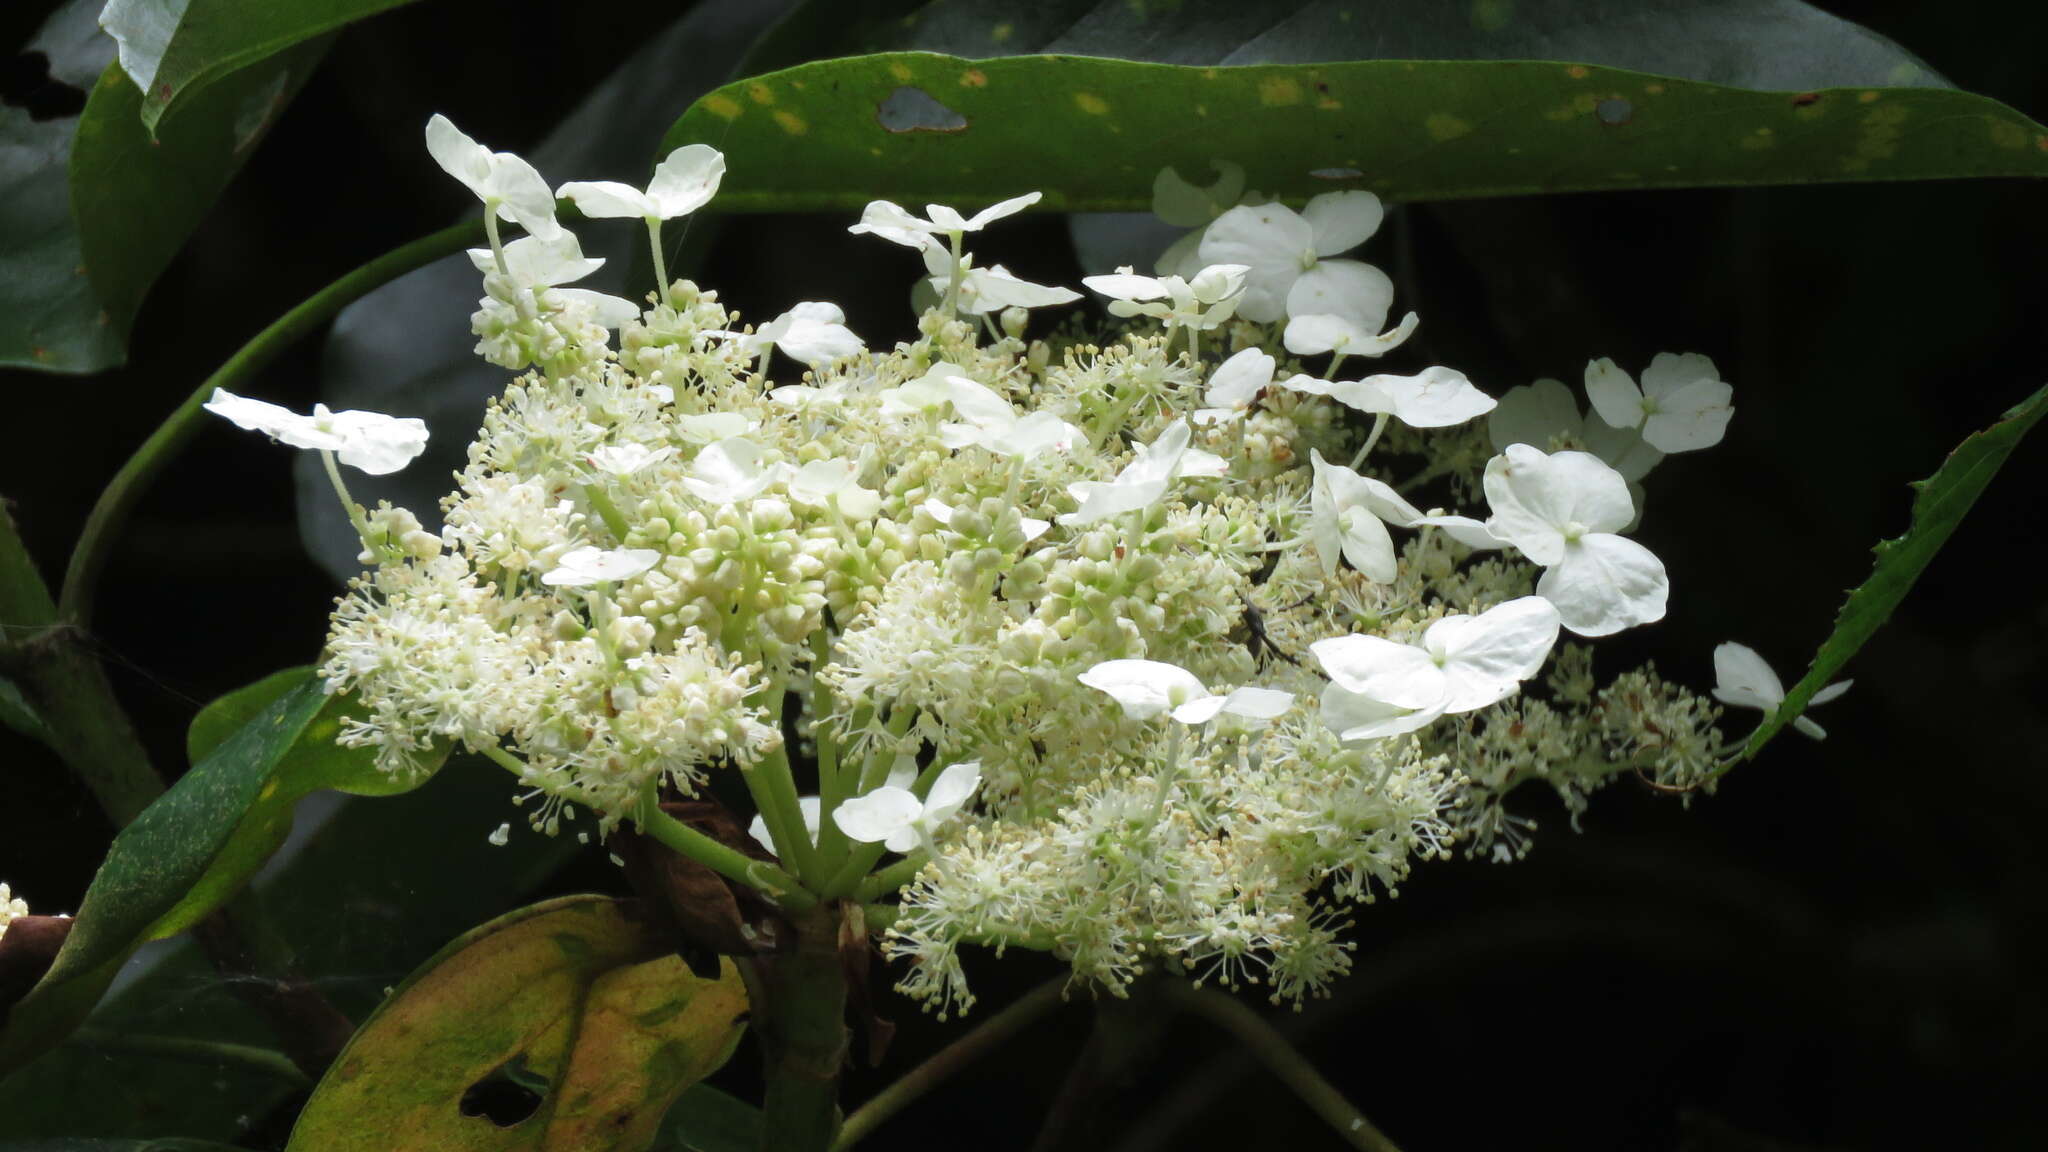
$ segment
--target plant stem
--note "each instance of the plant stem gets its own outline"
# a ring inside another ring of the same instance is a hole
[[[761,1147],[768,1152],[824,1152],[833,1147],[839,1131],[838,1083],[850,1040],[845,1018],[847,983],[840,942],[841,909],[828,903],[788,917],[797,934],[794,950],[762,957],[740,965],[754,1011],[753,1027],[763,1055],[765,1084]]]
[[[653,267],[657,285],[656,296],[657,305],[667,305],[669,301],[669,283],[661,237],[662,221],[660,217],[645,217],[649,236]]]
[[[205,1064],[233,1064],[269,1075],[297,1088],[311,1088],[314,1081],[286,1056],[275,1050],[249,1045],[176,1036],[131,1033],[101,1028],[80,1028],[73,1036],[80,1045],[94,1049],[137,1053]]]
[[[880,1091],[847,1118],[833,1147],[836,1152],[852,1147],[901,1110],[1060,1005],[1064,1000],[1065,978],[1056,978],[1042,985],[994,1015]]]
[[[930,860],[930,853],[923,850],[916,850],[901,860],[869,876],[855,887],[853,899],[863,903],[870,903],[881,897],[895,892],[913,879]]]
[[[195,434],[204,418],[202,406],[217,388],[237,388],[276,359],[282,352],[332,319],[346,305],[399,276],[474,243],[483,228],[474,220],[427,235],[374,259],[328,285],[279,318],[244,345],[180,404],[120,468],[102,493],[88,517],[67,568],[59,604],[60,618],[82,624],[91,617],[95,587],[128,515],[154,479]]]
[[[1374,1127],[1315,1067],[1257,1012],[1231,996],[1211,989],[1199,989],[1178,980],[1167,982],[1161,990],[1173,1006],[1210,1021],[1227,1032],[1291,1090],[1352,1147],[1370,1152],[1400,1152],[1396,1145]]]
[[[1350,466],[1354,471],[1360,467],[1385,430],[1390,418],[1388,413],[1380,413],[1376,415],[1374,423],[1367,438],[1352,461]]]

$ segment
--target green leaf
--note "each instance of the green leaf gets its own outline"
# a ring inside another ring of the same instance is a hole
[[[497,766],[471,761],[449,766],[413,793],[388,798],[316,797],[299,811],[299,822],[311,824],[320,804],[333,809],[304,842],[278,855],[252,886],[259,966],[299,977],[352,1019],[365,1019],[396,982],[490,910],[514,906],[582,849],[573,838],[530,834],[510,802],[512,780]],[[275,1045],[271,1026],[222,978],[188,936],[139,972],[140,958],[124,971],[122,982],[68,1040],[0,1081],[0,1113],[21,1136],[139,1137],[167,1131],[231,1141],[247,1134],[250,1122],[288,1104],[308,1086],[270,1066],[232,1057],[231,1048]],[[485,840],[488,830],[509,818],[515,824],[509,844],[494,847]],[[131,1042],[139,1035],[174,1037],[188,1047],[183,1052]],[[82,1114],[74,1104],[76,1085],[94,1084],[94,1107]]]
[[[307,40],[415,0],[223,0],[109,0],[99,21],[119,46],[119,63],[144,95],[140,109],[141,120],[153,135],[174,106],[182,108],[205,86]]]
[[[13,681],[0,676],[0,724],[22,735],[54,748],[53,738],[43,721]]]
[[[140,120],[142,95],[117,64],[100,65],[102,49],[68,35],[93,5],[71,4],[47,24],[30,47],[56,49],[51,70],[58,79],[91,87],[84,110],[77,117],[35,122],[26,109],[0,104],[0,365],[83,373],[122,363],[132,322],[144,296],[206,214],[215,199],[310,73],[326,42],[309,41],[208,86],[189,101],[183,114],[153,140]]]
[[[1851,593],[1837,616],[1834,631],[1820,647],[1806,675],[1789,690],[1784,701],[1751,736],[1743,751],[1743,759],[1753,758],[1773,736],[1802,713],[1808,700],[1835,677],[1877,629],[1886,621],[2027,432],[2048,413],[2048,387],[2044,387],[2004,414],[1998,423],[1965,439],[1929,479],[1917,482],[1908,530],[1900,537],[1876,545],[1877,558],[1871,577]]]
[[[369,1019],[323,1078],[294,1128],[288,1148],[321,1152],[444,1152],[543,1149],[554,1151],[647,1148],[672,1100],[728,1060],[743,1028],[748,1001],[736,967],[727,959],[717,980],[701,980],[641,921],[632,904],[600,896],[572,896],[538,904],[492,921],[453,942],[412,976]],[[539,1094],[532,1112],[507,1128],[463,1110],[471,1087],[503,1078]]]
[[[240,1152],[235,1146],[188,1139],[61,1139],[0,1142],[0,1152]]]
[[[1244,164],[1251,186],[1293,200],[1336,188],[1366,188],[1395,201],[1600,190],[1989,176],[2048,176],[2048,130],[1991,99],[1934,87],[1758,93],[1622,70],[1562,63],[1368,61],[1315,65],[1198,68],[1074,57],[1019,57],[978,61],[922,53],[893,53],[810,64],[722,87],[697,101],[669,131],[663,150],[694,141],[716,142],[729,164],[718,204],[734,211],[858,211],[869,199],[936,200],[972,207],[1037,187],[1052,210],[1132,210],[1148,207],[1154,174],[1172,164],[1194,171],[1213,156]],[[951,130],[889,129],[883,122],[908,107],[915,122],[965,122]]]
[[[688,1089],[669,1110],[653,1146],[654,1152],[755,1152],[761,1145],[762,1114],[760,1109],[716,1088],[700,1083]]]
[[[284,842],[297,800],[323,787],[361,795],[388,795],[416,788],[425,777],[397,778],[378,770],[368,750],[343,748],[334,743],[348,701],[327,696],[311,670],[301,670],[288,691],[272,676],[210,707],[214,714],[190,742],[204,747],[222,716],[238,714],[257,698],[264,701],[234,733],[217,744],[115,839],[78,912],[76,924],[49,972],[11,1012],[0,1032],[0,1073],[13,1069],[54,1042],[84,1018],[122,964],[143,943],[182,932],[233,895]]]

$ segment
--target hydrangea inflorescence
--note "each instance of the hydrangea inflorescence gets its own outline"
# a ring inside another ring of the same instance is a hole
[[[543,832],[587,809],[604,831],[736,771],[756,801],[755,834],[813,899],[898,900],[884,947],[909,963],[899,987],[944,1012],[970,1006],[962,945],[1047,947],[1111,992],[1160,963],[1299,1002],[1348,969],[1347,909],[1397,888],[1416,861],[1464,849],[1508,860],[1526,850],[1528,824],[1501,807],[1513,787],[1540,778],[1578,810],[1592,790],[1626,772],[1679,791],[1710,785],[1726,751],[1713,704],[1644,668],[1600,688],[1581,643],[1663,617],[1669,582],[1658,558],[1629,538],[1651,464],[1720,439],[1730,393],[1703,356],[1659,358],[1640,387],[1604,359],[1589,369],[1593,418],[1555,381],[1512,391],[1502,405],[1451,367],[1356,375],[1346,367],[1397,349],[1417,321],[1383,332],[1393,285],[1373,266],[1339,255],[1371,237],[1382,209],[1368,192],[1316,196],[1302,211],[1161,176],[1160,214],[1199,225],[1148,278],[1127,270],[1087,281],[1127,323],[1092,341],[1068,326],[1031,340],[1028,308],[1069,304],[1077,294],[974,265],[962,239],[1034,203],[1034,192],[972,214],[875,202],[852,229],[917,250],[933,297],[910,342],[867,348],[834,305],[811,300],[756,329],[689,280],[666,282],[641,305],[563,287],[595,266],[532,197],[524,169],[435,121],[436,155],[484,199],[493,244],[474,254],[487,294],[473,320],[481,356],[521,373],[490,406],[436,536],[403,508],[351,509],[370,565],[335,610],[324,670],[330,691],[356,697],[342,738],[402,774],[449,741],[486,753],[520,774]],[[659,167],[654,188],[568,184],[563,194],[646,223],[658,257],[662,221],[708,202],[724,169],[715,151],[692,145]],[[797,380],[770,378],[772,348],[809,367]],[[501,244],[500,214],[531,235]]]

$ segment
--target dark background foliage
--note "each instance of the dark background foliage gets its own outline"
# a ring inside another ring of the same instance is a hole
[[[1542,824],[1533,856],[1511,868],[1464,860],[1421,867],[1406,890],[1357,914],[1357,973],[1290,1025],[1336,1082],[1403,1147],[1745,1148],[2035,1147],[2045,1119],[2030,1069],[2048,1057],[2036,914],[2043,893],[2048,606],[2035,560],[2048,448],[2025,445],[1894,619],[1851,667],[1858,687],[1819,715],[1834,735],[1818,746],[1789,735],[1690,808],[1625,782],[1599,796],[1577,832],[1547,796],[1517,797]],[[1400,363],[1449,362],[1495,393],[1543,374],[1570,379],[1595,354],[1637,367],[1661,349],[1706,351],[1737,386],[1738,415],[1723,446],[1669,462],[1653,477],[1643,538],[1676,575],[1672,618],[1599,648],[1609,672],[1650,658],[1675,679],[1706,687],[1713,643],[1740,638],[1794,674],[1868,567],[1868,545],[1904,528],[1909,481],[1929,474],[1953,444],[2039,385],[2048,366],[2048,227],[2040,189],[2010,181],[1588,196],[1405,207],[1368,250],[1425,318],[1424,342]],[[351,30],[150,297],[128,367],[86,379],[0,373],[0,487],[51,578],[100,485],[173,403],[279,310],[361,261],[468,209],[421,149],[417,127],[437,109],[498,148],[529,147],[677,4],[613,0],[598,20],[539,3],[417,5]],[[287,451],[214,427],[143,503],[107,573],[95,635],[158,763],[176,769],[189,716],[206,699],[316,654],[333,585],[299,548]],[[1068,1146],[1300,1147],[1335,1146],[1282,1089],[1195,1022],[1155,1028],[1126,1009],[1105,1014],[1092,1102]],[[694,275],[756,318],[805,298],[840,300],[871,343],[906,334],[907,257],[843,232],[845,220],[786,217],[732,220]],[[43,749],[0,732],[0,873],[44,912],[76,907],[111,832],[89,797]],[[2037,65],[2048,9],[1837,0],[1819,5],[1895,38],[1962,87],[2048,117],[2048,78]],[[1082,1004],[969,1074],[878,1138],[1023,1149],[1097,1026]],[[989,235],[984,255],[1035,279],[1071,282],[1079,274],[1058,219],[1035,218]],[[853,1099],[953,1033],[898,1003],[899,1045],[883,1071],[850,1078]],[[317,397],[317,341],[268,372],[260,394],[303,408]],[[1054,968],[1017,955],[976,967],[984,1008],[995,1008]],[[624,888],[594,848],[541,891]],[[477,839],[510,813],[491,808],[446,831]],[[31,3],[0,16],[10,46],[35,25]],[[288,1126],[288,1114],[254,1126],[251,1147]],[[1179,1107],[1190,1123],[1169,1137],[1156,1113]],[[747,1092],[746,1053],[719,1080]]]

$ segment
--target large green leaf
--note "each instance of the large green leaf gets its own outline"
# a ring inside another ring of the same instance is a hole
[[[53,77],[91,89],[83,111],[74,117],[37,121],[24,109],[0,104],[0,364],[69,372],[92,372],[122,362],[132,321],[143,297],[205,215],[215,199],[313,69],[325,41],[309,41],[208,86],[153,140],[141,120],[142,95],[117,64],[101,64],[110,46],[103,37],[84,39],[74,35],[94,4],[66,4],[29,46],[50,56]]]
[[[118,43],[120,64],[143,94],[140,118],[153,134],[174,106],[183,108],[204,86],[304,41],[415,0],[215,0],[108,0],[99,22]]]
[[[289,1147],[314,1152],[457,1152],[621,1150],[649,1147],[671,1101],[728,1060],[744,1026],[747,999],[737,968],[727,959],[717,980],[700,979],[635,914],[633,905],[605,897],[573,895],[500,917],[457,940],[405,981],[365,1024],[329,1070],[298,1120]],[[463,1110],[466,1093],[502,1074],[539,1094],[529,1113],[506,1125]]]
[[[709,1085],[697,1084],[687,1090],[668,1111],[653,1147],[654,1152],[753,1152],[760,1147],[762,1120],[760,1109]]]
[[[1872,576],[1850,594],[1839,613],[1832,633],[1820,647],[1806,675],[1789,690],[1784,701],[1751,736],[1743,751],[1744,758],[1754,757],[1766,743],[1803,711],[1810,697],[1830,682],[1892,613],[2027,432],[2048,413],[2048,387],[2044,387],[2004,414],[1998,423],[1965,439],[1929,479],[1917,482],[1909,527],[1901,537],[1879,543]]]
[[[285,841],[296,801],[314,791],[328,788],[360,795],[388,795],[412,789],[424,778],[398,778],[378,770],[367,750],[341,748],[335,742],[347,699],[328,697],[310,670],[300,670],[289,687],[275,675],[210,706],[191,743],[201,749],[214,739],[224,717],[249,712],[248,720],[204,754],[180,780],[116,837],[78,912],[76,924],[50,971],[10,1013],[0,1031],[0,1073],[12,1069],[53,1043],[84,1018],[125,960],[143,943],[180,933],[232,896]]]
[[[1565,63],[1367,61],[1337,64],[1203,68],[1051,56],[971,60],[925,53],[892,53],[804,65],[723,87],[694,103],[671,130],[662,148],[706,140],[725,151],[729,170],[718,203],[735,211],[857,211],[868,199],[937,200],[973,206],[1037,187],[1054,210],[1132,210],[1150,205],[1152,178],[1161,168],[1223,157],[1245,165],[1251,186],[1290,199],[1355,186],[1398,201],[1575,191],[2048,174],[2048,130],[1994,100],[1936,87],[1759,93],[1629,71]],[[884,127],[907,107],[916,122],[959,125],[939,130]]]

